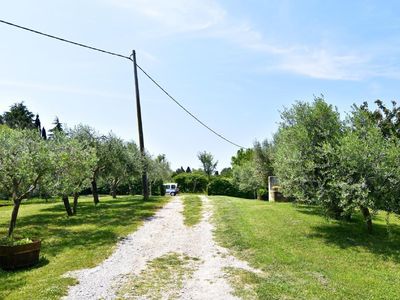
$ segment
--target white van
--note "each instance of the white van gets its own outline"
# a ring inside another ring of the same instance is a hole
[[[165,183],[164,185],[163,183],[165,190],[166,194],[168,194],[172,196],[175,196],[178,192],[179,194],[179,191],[177,183]]]

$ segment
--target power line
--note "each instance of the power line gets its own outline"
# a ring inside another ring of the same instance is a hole
[[[242,146],[241,146],[226,138],[211,128],[194,115],[173,97],[154,79],[145,71],[138,65],[137,66],[154,84],[160,89],[173,101],[182,109],[193,118],[200,124],[217,136],[220,138],[233,145],[240,148],[247,148]]]
[[[74,45],[92,50],[119,57],[133,61],[133,57],[132,59],[131,56],[128,56],[113,52],[104,50],[102,49],[76,42],[56,36],[52,35],[36,30],[6,21],[0,19],[0,23],[2,23],[11,26],[40,35]],[[187,109],[178,101],[172,96],[154,79],[142,68],[137,64],[136,65],[143,73],[146,76],[163,92],[183,110],[200,124],[214,134],[225,141],[239,148],[247,148],[242,146],[241,146],[226,138],[221,134],[220,134],[207,125]]]
[[[2,23],[21,29],[37,34],[54,39],[71,44],[89,49],[107,54],[131,60],[132,59],[128,56],[108,51],[98,48],[79,43],[69,40],[52,35],[35,30],[9,22],[0,19],[0,23]]]

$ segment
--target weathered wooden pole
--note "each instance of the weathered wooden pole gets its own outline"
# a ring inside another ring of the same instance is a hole
[[[135,50],[133,50],[132,53],[133,62],[134,70],[135,90],[136,100],[137,118],[139,135],[139,140],[141,156],[143,164],[142,176],[143,196],[146,201],[149,197],[149,191],[147,173],[147,165],[145,161],[145,152],[144,141],[142,121],[141,112],[140,98],[139,89],[138,76],[137,72],[136,55]]]

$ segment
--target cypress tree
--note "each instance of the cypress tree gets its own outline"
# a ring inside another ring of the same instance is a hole
[[[36,116],[34,123],[35,127],[39,130],[40,133],[41,130],[41,122],[39,118],[39,116],[37,113]]]
[[[47,134],[45,128],[43,127],[41,131],[41,137],[45,140],[47,140]]]

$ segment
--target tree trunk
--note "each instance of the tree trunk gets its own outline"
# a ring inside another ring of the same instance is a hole
[[[63,200],[66,211],[68,216],[73,216],[73,214],[70,204],[69,199],[67,195],[63,195],[65,196],[62,196],[62,200]]]
[[[111,194],[113,199],[116,199],[117,197],[116,187],[114,184],[112,185]]]
[[[92,187],[92,191],[94,203],[96,205],[100,202],[99,199],[98,191],[97,187],[97,183],[95,178],[94,177],[91,183]]]
[[[16,225],[16,222],[19,210],[20,204],[21,204],[21,200],[14,199],[14,206],[12,211],[10,224],[9,226],[8,237],[11,237],[12,234]]]
[[[360,209],[363,215],[365,221],[366,223],[367,231],[370,235],[372,232],[372,218],[368,208],[367,207],[361,206]]]
[[[77,208],[78,204],[79,193],[74,193],[73,208],[73,213],[75,216],[77,212]]]

